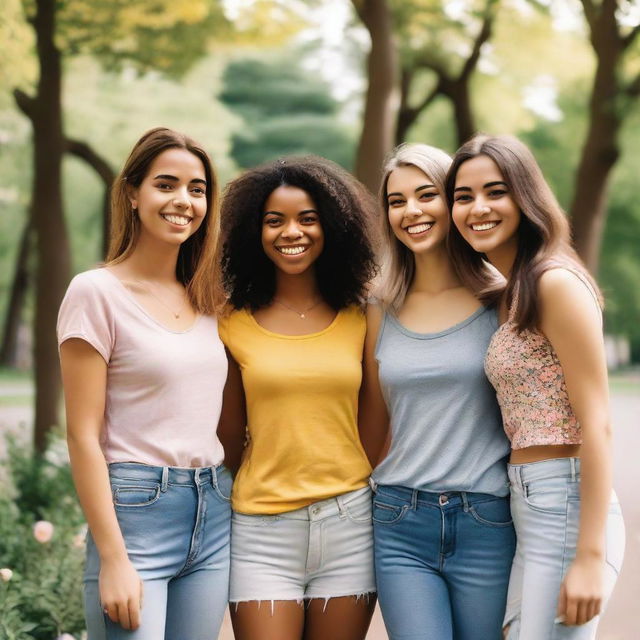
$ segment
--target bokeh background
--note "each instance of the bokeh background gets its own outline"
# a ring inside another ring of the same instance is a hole
[[[128,151],[142,132],[156,125],[170,126],[198,138],[212,154],[222,185],[244,168],[283,154],[313,152],[336,160],[376,191],[382,156],[400,141],[421,141],[452,151],[475,131],[518,134],[533,150],[571,221],[577,250],[601,284],[607,301],[605,326],[615,433],[615,479],[628,527],[626,564],[598,636],[602,640],[640,639],[637,595],[640,591],[640,508],[633,494],[638,482],[640,391],[640,151],[640,1],[631,0],[135,0],[2,0],[0,31],[0,465],[0,639],[83,637],[79,576],[83,550],[83,520],[74,497],[66,456],[55,333],[56,311],[70,277],[102,260],[109,226],[108,190]],[[387,638],[378,613],[368,638]],[[233,638],[227,621],[220,638]]]

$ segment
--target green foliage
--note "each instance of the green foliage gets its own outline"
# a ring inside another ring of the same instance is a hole
[[[270,61],[246,59],[230,63],[224,74],[224,88],[219,99],[244,119],[244,129],[233,136],[231,155],[238,165],[246,168],[281,155],[312,153],[324,156],[346,167],[351,166],[354,152],[354,141],[345,127],[338,122],[336,115],[340,105],[332,97],[328,85],[316,76],[288,60],[277,58]]]
[[[0,640],[48,640],[62,633],[80,634],[84,628],[81,595],[81,574],[84,555],[82,538],[83,516],[76,500],[68,463],[55,461],[55,450],[60,441],[52,442],[47,457],[41,458],[14,442],[8,441],[8,459],[2,466],[3,483],[9,490],[0,497],[0,567],[12,569],[13,575],[8,582],[0,581]],[[34,524],[39,520],[47,520],[54,525],[53,537],[47,542],[39,542],[33,535]]]

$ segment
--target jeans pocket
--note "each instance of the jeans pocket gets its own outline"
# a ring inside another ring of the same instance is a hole
[[[345,509],[348,519],[355,523],[370,525],[372,521],[372,508],[371,497],[369,493],[365,493],[361,499],[357,499],[345,504]]]
[[[128,508],[139,507],[147,507],[157,502],[160,496],[160,484],[149,484],[137,484],[133,485],[113,484],[112,489],[113,502],[116,507]]]
[[[607,564],[619,575],[622,566],[625,548],[625,526],[619,503],[612,503],[610,505],[606,529],[606,551],[605,555]]]
[[[563,478],[547,478],[549,479],[536,480],[525,484],[524,489],[524,498],[527,504],[531,509],[545,513],[562,515],[566,514],[568,497],[567,479]]]
[[[471,503],[469,507],[469,512],[476,522],[482,525],[494,527],[510,527],[513,523],[508,499],[496,497],[494,500],[484,500],[475,503]]]
[[[372,521],[378,524],[394,524],[400,522],[404,517],[408,509],[408,505],[397,506],[397,505],[386,504],[377,499],[374,498],[372,510]]]
[[[231,493],[233,482],[232,476],[229,470],[222,465],[216,468],[216,481],[214,485],[215,492],[220,498],[226,502],[230,502],[231,498]]]
[[[282,519],[279,515],[260,515],[244,514],[236,512],[232,512],[232,526],[241,527],[247,526],[248,527],[266,527],[273,526],[278,521]]]

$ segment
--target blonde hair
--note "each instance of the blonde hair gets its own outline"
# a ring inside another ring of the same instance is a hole
[[[425,144],[415,143],[404,143],[395,148],[387,157],[383,166],[383,176],[379,191],[379,202],[382,208],[380,219],[380,228],[383,246],[381,262],[382,266],[381,275],[374,289],[374,295],[383,305],[397,311],[403,303],[415,273],[415,259],[412,251],[396,237],[389,223],[388,217],[387,186],[390,174],[399,167],[415,167],[424,173],[431,180],[441,196],[445,201],[445,181],[447,172],[452,160],[450,156],[440,149]]]
[[[199,313],[210,314],[218,310],[223,302],[218,254],[219,234],[219,211],[217,179],[209,157],[205,150],[190,137],[167,128],[159,127],[147,131],[135,144],[122,170],[114,184],[111,196],[111,225],[109,249],[106,261],[107,265],[123,262],[135,249],[140,230],[140,222],[136,211],[132,211],[130,200],[130,189],[139,187],[156,157],[168,149],[176,148],[188,151],[200,159],[205,169],[207,206],[206,216],[200,228],[180,246],[176,267],[176,277],[186,288],[190,303]]]

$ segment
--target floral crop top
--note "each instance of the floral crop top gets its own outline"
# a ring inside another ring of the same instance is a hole
[[[513,317],[513,310],[518,302],[516,297],[507,321],[500,326],[490,341],[485,360],[485,373],[495,389],[502,413],[504,429],[513,449],[542,445],[565,445],[582,443],[581,429],[570,405],[563,371],[557,355],[548,339],[539,331],[527,329],[518,334]],[[580,272],[569,268],[589,289],[598,300],[590,284]]]

